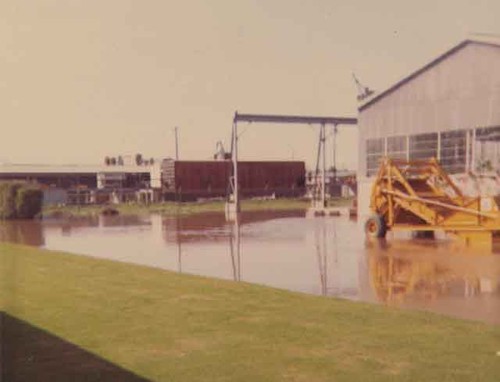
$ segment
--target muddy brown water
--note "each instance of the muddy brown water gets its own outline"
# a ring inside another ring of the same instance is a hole
[[[46,248],[162,268],[179,272],[261,284],[300,292],[365,301],[410,309],[427,310],[451,316],[500,324],[500,253],[463,248],[452,241],[441,238],[434,240],[414,240],[404,235],[391,235],[384,241],[365,241],[362,223],[342,217],[320,217],[308,218],[301,211],[273,212],[264,211],[243,214],[238,224],[227,222],[223,214],[211,213],[174,218],[156,215],[83,218],[67,220],[0,222],[0,240],[15,242]]]

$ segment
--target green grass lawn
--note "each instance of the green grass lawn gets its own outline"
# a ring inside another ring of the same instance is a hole
[[[108,206],[123,214],[160,213],[166,215],[190,214],[208,212],[224,212],[224,201],[208,201],[206,202],[187,202],[183,203],[169,202],[149,204],[121,204]],[[273,210],[277,211],[288,210],[307,209],[311,204],[309,200],[301,199],[284,199],[264,200],[243,200],[241,205],[242,211]],[[48,206],[44,208],[43,215],[47,217],[54,216],[87,216],[99,214],[107,206],[92,205],[87,206]],[[349,198],[338,198],[330,201],[330,205],[335,206],[350,206],[353,200]]]
[[[172,381],[500,381],[500,327],[448,318],[429,313],[403,311],[393,308],[300,294],[260,286],[178,274],[150,268],[8,244],[0,244],[0,300],[4,311],[80,346],[112,362],[153,380]]]

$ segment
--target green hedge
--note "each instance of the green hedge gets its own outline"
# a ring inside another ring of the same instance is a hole
[[[43,194],[42,190],[35,186],[30,184],[17,182],[0,182],[0,219],[31,219],[41,212],[43,198]]]

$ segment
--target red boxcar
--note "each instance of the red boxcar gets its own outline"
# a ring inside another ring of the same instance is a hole
[[[221,197],[227,196],[228,192],[229,179],[233,172],[232,161],[175,161],[171,160],[164,163],[162,174],[162,181],[165,199],[194,200],[198,198]],[[240,189],[242,196],[262,196],[274,194],[278,197],[287,196],[302,196],[305,191],[305,163],[300,161],[239,161],[238,166],[238,172]]]

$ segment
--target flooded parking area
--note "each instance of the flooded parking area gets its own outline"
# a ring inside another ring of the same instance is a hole
[[[415,240],[402,236],[389,236],[385,241],[366,241],[361,223],[342,217],[325,217],[307,218],[301,211],[275,212],[260,211],[243,213],[239,222],[227,222],[223,214],[213,213],[176,217],[163,217],[159,215],[82,218],[60,220],[0,222],[0,240],[21,243],[51,249],[161,268],[179,272],[260,284],[312,294],[339,297],[413,309],[427,310],[452,316],[500,324],[500,254],[463,248],[448,240]]]

